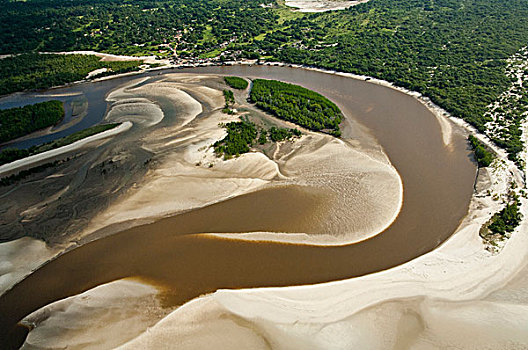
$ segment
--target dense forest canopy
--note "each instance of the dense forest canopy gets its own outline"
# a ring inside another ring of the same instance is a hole
[[[247,88],[248,84],[248,83],[245,79],[238,77],[229,76],[225,76],[224,79],[225,83],[231,87],[236,89],[240,89],[243,90]]]
[[[316,14],[290,21],[287,29],[268,34],[257,46],[272,54],[275,60],[309,65],[372,76],[393,82],[398,85],[424,94],[437,104],[457,117],[463,118],[481,131],[485,131],[485,123],[491,120],[486,115],[486,110],[512,83],[505,73],[508,58],[528,44],[528,0],[503,1],[499,0],[372,0],[344,11]],[[507,133],[499,142],[511,152],[518,152],[519,124],[506,131]]]
[[[102,62],[99,57],[88,55],[55,55],[23,54],[12,57],[5,58],[0,60],[0,95],[31,89],[43,89],[85,79],[89,72],[102,68],[106,68],[110,69],[115,73],[122,73],[139,69],[140,61]]]
[[[484,144],[482,144],[474,135],[469,135],[468,139],[472,148],[474,152],[475,158],[477,162],[479,167],[487,167],[491,164],[495,157],[492,152],[487,149]]]
[[[233,156],[237,156],[241,154],[249,152],[249,151],[257,137],[257,129],[254,123],[250,122],[247,120],[243,120],[239,122],[231,122],[225,125],[225,127],[227,134],[223,139],[216,142],[213,146],[216,154],[220,156],[223,155],[227,159]]]
[[[54,100],[39,103],[22,107],[0,110],[0,143],[8,141],[25,135],[35,131],[41,129],[54,125],[64,118],[64,112],[63,103],[59,101]]]
[[[340,136],[339,124],[341,123],[342,114],[337,106],[325,97],[315,92],[297,85],[290,84],[272,80],[256,79],[253,83],[250,94],[250,100],[263,110],[277,117],[294,123],[314,131],[326,130],[335,135]]]
[[[0,0],[0,53],[8,54],[22,52],[75,50],[88,49],[121,54],[175,54],[179,58],[209,58],[221,56],[222,60],[234,58],[258,58],[302,64],[377,77],[423,94],[455,116],[462,118],[483,132],[491,119],[486,109],[511,85],[511,79],[505,73],[508,58],[528,44],[528,0],[373,0],[345,10],[324,13],[304,14],[292,12],[276,1],[244,0],[70,0],[34,0],[20,1]],[[493,139],[514,158],[523,146],[519,136],[524,110],[528,108],[528,99],[520,99],[512,107],[514,122]],[[34,80],[29,73],[3,84],[3,93],[28,88],[23,81],[32,79],[31,86],[39,85],[41,80],[48,81],[46,85],[74,80],[70,71],[59,75],[52,72],[44,72]],[[0,68],[9,62],[1,60]]]
[[[299,130],[293,128],[289,129],[273,126],[268,130],[263,128],[259,128],[247,118],[241,118],[241,121],[233,122],[223,125],[227,131],[227,135],[223,139],[216,142],[213,146],[217,156],[222,156],[226,159],[249,152],[256,143],[263,145],[269,142],[278,142],[286,140],[290,140],[295,137],[299,137],[303,134]]]
[[[240,38],[253,37],[270,29],[276,22],[277,18],[275,14],[260,6],[261,1],[255,0],[75,0],[36,0],[18,1],[0,0],[0,53],[6,54],[33,51],[59,51],[92,49],[105,52],[135,54],[144,53],[146,48],[155,48],[159,45],[170,43],[181,37],[192,44],[208,45],[229,40],[235,35]],[[200,43],[206,31],[208,40]]]

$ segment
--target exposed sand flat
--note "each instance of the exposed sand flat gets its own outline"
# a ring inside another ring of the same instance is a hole
[[[344,9],[363,3],[368,2],[368,0],[351,1],[343,0],[286,0],[285,3],[288,6],[298,9],[299,12],[323,12],[335,10],[340,10]]]
[[[51,304],[33,313],[24,319],[23,323],[35,328],[28,337],[22,349],[49,349],[50,345],[55,348],[82,349],[111,349],[122,344],[135,337],[148,327],[153,325],[161,317],[166,313],[160,306],[156,296],[158,291],[153,287],[131,280],[118,280],[92,289],[86,292]],[[53,344],[49,344],[49,339],[53,339]]]
[[[215,349],[270,349],[270,344],[264,335],[259,334],[249,323],[222,308],[214,299],[199,299],[185,305],[157,324],[152,330],[152,334],[146,337],[145,332],[137,338],[116,349],[143,348],[168,348],[167,344],[179,349],[211,349],[213,343]],[[179,319],[178,327],[174,328],[174,318]]]
[[[354,149],[343,141],[321,134],[311,133],[292,144],[292,149],[282,156],[278,154],[276,161],[284,178],[289,182],[321,189],[333,197],[321,215],[325,216],[320,221],[325,222],[323,231],[333,234],[307,235],[302,233],[296,234],[265,233],[261,232],[238,235],[223,235],[230,238],[279,241],[324,245],[341,245],[360,241],[378,234],[394,221],[401,207],[403,188],[399,175],[386,158],[382,161],[371,157]]]
[[[454,236],[438,249],[408,263],[386,271],[350,280],[310,286],[245,290],[221,290],[211,295],[196,299],[170,314],[163,321],[122,348],[127,349],[154,348],[170,342],[180,342],[183,349],[204,349],[208,346],[199,341],[201,334],[206,334],[216,345],[228,344],[240,333],[242,344],[249,339],[265,339],[265,345],[256,348],[293,349],[333,349],[356,348],[385,349],[389,348],[416,349],[454,348],[461,349],[515,349],[528,348],[528,280],[525,275],[528,253],[525,248],[528,243],[528,227],[526,218],[498,256],[485,251],[478,233],[480,227],[501,205],[484,194],[490,189],[492,193],[503,192],[510,176],[507,167],[499,167],[489,174],[489,183],[479,185],[480,190],[473,199],[470,212]],[[213,323],[217,321],[238,318],[237,327],[224,322],[221,329],[215,331],[204,324],[203,333],[185,328],[189,318],[196,320],[206,319]]]
[[[132,122],[123,122],[122,124],[116,127],[94,135],[82,139],[71,144],[48,151],[17,160],[0,166],[0,174],[6,173],[31,164],[44,161],[55,157],[81,148],[94,142],[106,139],[107,138],[112,137],[126,131],[132,127]]]
[[[341,245],[362,240],[379,233],[395,219],[401,207],[403,188],[398,174],[382,151],[378,150],[375,155],[367,154],[345,142],[326,135],[304,131],[307,135],[298,140],[279,144],[273,154],[250,153],[225,161],[215,155],[211,146],[227,134],[219,124],[238,120],[239,116],[220,113],[224,103],[222,91],[206,85],[221,78],[213,75],[179,74],[166,74],[161,81],[149,82],[145,79],[138,79],[111,92],[106,99],[114,102],[107,117],[110,120],[136,120],[134,113],[152,118],[153,114],[142,106],[150,99],[161,96],[169,101],[179,112],[177,121],[170,126],[156,129],[142,139],[144,148],[156,153],[165,154],[156,167],[147,174],[142,182],[93,220],[82,236],[112,224],[139,219],[154,219],[201,207],[257,190],[265,186],[295,184],[319,189],[326,192],[333,198],[320,213],[320,222],[327,222],[321,230],[333,233],[314,236],[267,233],[247,234],[236,237],[242,239],[262,239],[304,243]],[[121,105],[130,107],[130,111],[122,110]]]
[[[41,264],[58,254],[61,249],[60,247],[48,248],[45,243],[39,240],[28,237],[24,237],[17,240],[0,244],[0,295],[2,294],[13,285],[22,279],[34,270],[38,268]]]

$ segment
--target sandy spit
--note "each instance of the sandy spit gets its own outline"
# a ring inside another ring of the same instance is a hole
[[[36,311],[25,318],[23,323],[33,329],[21,349],[48,349],[47,340],[52,338],[54,348],[83,349],[111,349],[132,339],[149,327],[156,323],[166,312],[160,306],[157,298],[158,290],[153,287],[135,280],[123,279],[99,286],[81,294],[58,301]]]
[[[17,240],[0,244],[0,295],[2,294],[33,271],[37,269],[40,265],[56,256],[61,251],[61,247],[57,247],[51,248],[46,246],[46,243],[36,239],[28,237],[24,237]]]
[[[212,343],[226,346],[240,335],[241,344],[264,338],[265,345],[255,348],[294,349],[328,349],[363,348],[376,349],[399,348],[412,349],[447,348],[476,349],[518,349],[528,347],[528,305],[518,300],[528,300],[528,281],[524,278],[516,287],[515,299],[509,292],[493,300],[480,300],[491,293],[498,291],[507,283],[522,277],[517,275],[527,263],[528,225],[526,219],[497,256],[485,251],[478,233],[480,226],[501,206],[485,194],[489,188],[494,194],[503,190],[512,177],[506,167],[498,167],[489,172],[491,181],[483,185],[472,201],[469,214],[454,235],[438,249],[410,262],[386,271],[354,279],[310,286],[240,290],[220,290],[213,294],[193,300],[172,313],[147,332],[125,345],[122,349],[154,348],[168,342],[178,342],[183,349],[205,349]],[[208,319],[201,330],[187,328],[189,318],[196,321]],[[223,325],[214,330],[208,326],[217,321]],[[222,320],[237,319],[236,327]],[[209,343],[201,343],[201,335],[207,336]],[[523,209],[526,218],[526,206],[524,202]]]
[[[132,127],[132,122],[125,122],[114,128],[85,138],[68,145],[34,155],[0,166],[0,174],[12,171],[22,167],[46,160],[81,148],[96,141],[105,139],[119,134],[126,131]]]

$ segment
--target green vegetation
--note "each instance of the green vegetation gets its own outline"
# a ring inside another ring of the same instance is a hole
[[[235,103],[234,95],[232,91],[230,90],[223,90],[223,93],[225,101],[226,106],[227,106],[231,105]]]
[[[260,0],[93,0],[33,0],[19,1],[1,0],[2,10],[0,14],[0,53],[16,53],[20,52],[90,50],[120,54],[135,55],[155,54],[161,56],[170,54],[173,49],[197,56],[227,44],[234,38],[245,41],[269,30],[276,24],[279,16],[269,9],[262,8]]]
[[[267,131],[263,129],[261,129],[259,133],[258,143],[261,145],[262,145],[266,144],[268,140]]]
[[[327,131],[336,136],[340,136],[339,125],[341,121],[342,115],[338,107],[332,102],[320,94],[299,86],[272,80],[255,79],[250,94],[250,100],[263,110],[279,118],[286,120],[315,131]]]
[[[225,105],[222,111],[227,114],[231,114],[230,115],[234,114],[234,111],[230,108],[235,102],[234,95],[232,91],[230,90],[225,90],[224,88],[223,92],[225,103]]]
[[[491,164],[495,157],[492,152],[488,151],[484,145],[475,137],[473,135],[469,135],[468,139],[474,151],[475,158],[477,162],[479,167],[487,167]]]
[[[239,122],[231,122],[225,125],[228,134],[225,138],[213,144],[215,152],[219,156],[224,155],[225,160],[238,155],[249,152],[250,148],[257,136],[257,130],[254,124],[246,119]]]
[[[508,59],[526,45],[528,34],[528,4],[526,0],[503,1],[495,0],[439,0],[432,2],[428,0],[371,0],[366,3],[341,11],[310,15],[288,22],[287,28],[267,34],[262,41],[254,42],[255,48],[263,55],[271,54],[274,60],[372,76],[392,82],[399,86],[420,92],[457,117],[463,118],[482,132],[490,118],[486,116],[487,106],[494,102],[512,83],[505,73]],[[500,145],[512,152],[519,151],[519,124],[515,123],[504,130]]]
[[[26,135],[35,131],[41,129],[54,125],[64,118],[64,111],[62,102],[54,100],[22,107],[0,110],[0,144],[16,138]]]
[[[273,142],[277,142],[301,136],[301,132],[296,129],[291,129],[279,128],[272,126],[268,132],[264,129],[259,129],[257,134],[257,126],[246,118],[241,120],[240,122],[231,122],[223,126],[226,128],[228,134],[225,138],[217,142],[213,145],[215,152],[218,156],[224,156],[224,159],[228,159],[234,156],[249,152],[251,147],[255,144],[256,139],[261,146],[268,142],[268,137]]]
[[[231,87],[235,89],[238,89],[243,90],[247,88],[248,84],[248,83],[245,79],[238,77],[225,76],[224,79],[225,83]]]
[[[299,137],[300,135],[301,137],[301,132],[297,129],[290,129],[271,127],[269,131],[269,138],[270,138],[272,142],[279,142],[284,140],[293,138],[295,136]]]
[[[0,165],[12,162],[16,160],[58,148],[75,142],[82,139],[116,127],[120,123],[115,123],[111,124],[107,124],[97,125],[56,140],[51,142],[29,148],[30,149],[22,149],[6,148],[0,152]]]
[[[22,171],[16,174],[12,174],[12,175],[0,178],[0,187],[4,186],[8,186],[17,182],[22,179],[35,173],[41,172],[48,168],[53,167],[61,163],[63,161],[53,161],[55,162],[46,163],[42,165],[25,170]]]
[[[139,69],[140,61],[102,62],[98,57],[91,55],[75,55],[25,54],[6,58],[0,60],[0,95],[8,94],[14,92],[32,89],[44,89],[85,79],[89,72],[102,68],[108,68],[113,72],[105,74],[114,74],[127,72]]]
[[[491,224],[487,227],[492,233],[504,235],[504,234],[513,232],[513,231],[520,223],[522,219],[522,215],[519,211],[519,204],[516,198],[512,203],[508,203],[504,209],[494,215],[491,220]]]

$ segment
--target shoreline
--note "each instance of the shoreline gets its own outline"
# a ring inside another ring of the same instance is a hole
[[[481,133],[461,118],[453,117],[451,114],[432,102],[428,97],[424,96],[420,93],[395,85],[391,82],[370,76],[325,69],[297,64],[293,64],[282,62],[267,62],[259,64],[263,66],[273,66],[300,69],[347,77],[369,83],[387,87],[411,96],[429,109],[437,118],[443,133],[444,141],[447,147],[451,141],[451,127],[444,122],[450,121],[474,133],[479,137]],[[21,93],[45,91],[54,90],[78,85],[86,83],[96,83],[102,81],[137,75],[146,74],[157,71],[164,71],[168,72],[177,69],[195,68],[215,66],[251,65],[257,65],[257,60],[244,60],[240,61],[230,61],[219,63],[212,61],[195,64],[170,64],[165,66],[150,68],[93,79],[85,79],[61,85],[55,86],[42,90],[32,90],[17,92],[11,94],[0,96],[2,98]],[[73,54],[81,52],[85,54],[100,55],[107,55],[92,51],[74,51],[72,52],[59,52],[55,53],[51,52],[48,54]],[[488,145],[493,144],[485,135],[481,135],[487,139],[486,141],[482,140]],[[112,56],[128,58],[132,56],[127,56],[112,55]],[[494,151],[502,150],[496,146],[493,146]]]

